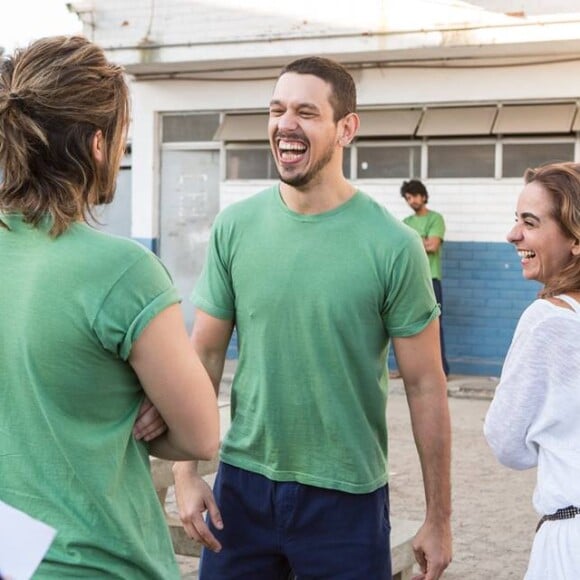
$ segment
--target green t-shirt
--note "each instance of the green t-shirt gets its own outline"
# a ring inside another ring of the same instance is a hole
[[[235,321],[238,334],[239,360],[232,390],[232,424],[222,445],[222,461],[278,481],[295,481],[309,485],[355,493],[368,493],[387,483],[387,448],[386,409],[387,387],[386,359],[390,336],[409,336],[418,333],[440,313],[434,298],[426,257],[418,236],[361,191],[335,210],[316,215],[301,215],[286,208],[276,186],[223,210],[214,224],[205,266],[192,298],[198,308],[216,317]]]
[[[135,242],[97,232],[85,224],[77,223],[58,238],[48,237],[46,225],[36,229],[24,223],[18,214],[0,216],[12,231],[0,227],[0,318],[3,327],[0,336],[0,499],[57,529],[57,536],[34,578],[60,578],[176,579],[180,577],[163,513],[150,476],[147,446],[133,438],[132,429],[144,392],[128,361],[133,343],[150,321],[162,310],[180,300],[166,271],[155,256]]]
[[[445,225],[443,217],[440,213],[430,210],[425,216],[410,215],[402,221],[417,232],[421,238],[434,237],[439,237],[443,243],[445,232]],[[431,252],[427,254],[432,278],[442,280],[442,268],[441,263],[442,243],[436,252]]]

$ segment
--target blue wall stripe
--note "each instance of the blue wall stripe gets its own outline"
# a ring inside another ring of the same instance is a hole
[[[451,374],[499,376],[518,320],[523,310],[535,299],[540,287],[539,283],[527,281],[523,277],[518,255],[509,243],[477,242],[456,242],[446,241],[444,245],[443,264],[443,322],[447,356]],[[391,352],[389,367],[394,368],[394,358]]]
[[[539,283],[527,281],[523,278],[518,256],[512,245],[507,243],[455,242],[446,241],[444,246],[443,271],[444,329],[447,355],[452,373],[499,376],[517,322],[523,310],[535,299],[540,287]]]
[[[152,251],[156,254],[158,254],[158,248],[159,246],[158,242],[158,238],[140,238],[134,237],[133,239]]]

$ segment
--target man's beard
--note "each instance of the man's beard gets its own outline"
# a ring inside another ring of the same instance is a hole
[[[321,172],[332,159],[334,152],[334,146],[330,145],[319,160],[308,170],[304,173],[288,177],[283,177],[280,171],[278,170],[280,180],[284,183],[292,187],[299,188],[306,186]]]

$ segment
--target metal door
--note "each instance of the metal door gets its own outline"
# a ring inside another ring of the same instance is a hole
[[[160,257],[170,272],[183,300],[182,307],[189,331],[193,322],[193,307],[190,301],[190,296],[204,263],[212,224],[219,209],[219,150],[178,150],[164,149],[162,153],[161,166],[160,225]]]

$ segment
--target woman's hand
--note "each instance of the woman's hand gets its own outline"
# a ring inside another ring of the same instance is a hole
[[[133,433],[136,439],[143,440],[147,442],[152,440],[164,433],[167,429],[167,425],[156,408],[146,396],[142,403],[133,429]]]

